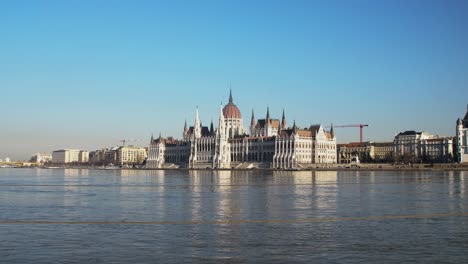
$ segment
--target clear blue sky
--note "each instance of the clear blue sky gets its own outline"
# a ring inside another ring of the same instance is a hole
[[[90,150],[117,145],[119,139],[138,139],[137,145],[146,146],[152,132],[180,137],[185,117],[191,124],[197,104],[204,124],[217,119],[220,103],[228,100],[228,82],[232,83],[234,99],[243,114],[245,127],[249,124],[251,108],[255,110],[257,118],[263,117],[268,105],[273,116],[279,117],[284,107],[290,125],[294,118],[300,127],[315,123],[330,124],[367,123],[371,126],[365,130],[365,140],[391,140],[397,132],[407,130],[423,130],[442,135],[455,135],[455,120],[465,114],[468,94],[468,2],[454,0],[426,1],[156,1],[0,1],[0,111],[1,115],[0,144],[0,158],[28,159],[34,152],[48,152],[60,148],[82,148]],[[338,142],[358,141],[358,129],[337,129]]]

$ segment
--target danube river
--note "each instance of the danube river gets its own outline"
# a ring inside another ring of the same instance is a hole
[[[468,171],[331,171],[309,172],[235,171],[152,171],[123,170],[50,169],[0,169],[0,263],[289,263],[468,263]]]

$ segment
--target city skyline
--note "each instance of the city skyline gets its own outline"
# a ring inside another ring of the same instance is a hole
[[[391,141],[397,133],[408,130],[424,131],[445,136],[455,136],[455,121],[465,113],[467,104],[468,34],[466,13],[468,4],[462,2],[424,1],[383,3],[361,2],[346,3],[330,1],[309,3],[300,1],[289,3],[274,2],[238,3],[221,2],[185,3],[161,3],[142,1],[137,4],[87,1],[64,3],[49,1],[17,1],[1,4],[0,33],[5,36],[0,44],[0,74],[2,126],[0,133],[0,158],[27,159],[36,152],[48,152],[62,148],[78,148],[90,150],[119,145],[121,139],[139,139],[134,145],[147,146],[151,133],[180,138],[185,119],[193,125],[194,112],[197,105],[202,123],[206,125],[217,119],[220,102],[226,103],[230,82],[246,128],[253,107],[257,119],[264,116],[268,106],[272,117],[279,118],[285,108],[289,126],[294,119],[300,127],[319,122],[323,125],[357,123],[370,124],[364,131],[364,141]],[[341,143],[359,140],[359,129],[336,129],[337,141]]]

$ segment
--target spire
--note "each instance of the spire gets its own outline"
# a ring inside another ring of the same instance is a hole
[[[255,126],[255,122],[254,111],[252,108],[251,122],[251,127],[254,127]]]
[[[199,124],[200,121],[199,120],[198,106],[197,104],[196,111],[195,120],[195,124]]]
[[[229,103],[232,104],[233,102],[232,93],[232,89],[230,84],[230,88]]]
[[[463,119],[465,123],[468,122],[468,104],[467,106],[467,111]]]
[[[332,139],[334,136],[334,134],[333,123],[331,123],[331,127],[330,131]]]
[[[159,140],[161,140],[162,139],[161,132],[159,132]]]
[[[184,133],[188,131],[187,120],[185,117],[184,129]]]
[[[266,124],[270,124],[271,120],[270,121],[269,107],[267,107],[266,122]]]
[[[282,122],[281,126],[283,130],[284,129],[286,128],[286,121],[284,109],[283,107]]]
[[[197,105],[196,112],[194,126],[194,132],[195,138],[200,138],[201,136],[201,125],[198,112],[198,107]]]
[[[210,131],[210,135],[214,135],[214,130],[213,121],[211,118]]]
[[[152,143],[154,140],[153,134],[152,132],[151,137],[150,143]]]
[[[225,124],[223,110],[222,112],[223,106],[221,102],[219,117],[218,131],[218,135],[224,137],[225,135]]]
[[[293,130],[295,134],[298,128],[296,125],[295,119],[294,121],[293,126]]]

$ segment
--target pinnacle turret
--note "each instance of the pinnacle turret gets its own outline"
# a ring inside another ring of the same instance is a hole
[[[267,107],[266,122],[266,124],[270,125],[269,124],[271,123],[269,111],[269,107]]]
[[[286,121],[284,109],[283,110],[282,119],[281,128],[284,129],[286,128]]]
[[[251,122],[251,127],[254,127],[255,126],[255,122],[254,111],[252,108]]]

